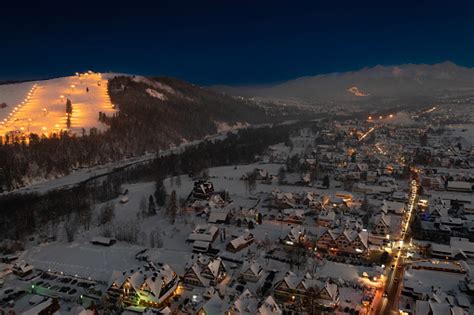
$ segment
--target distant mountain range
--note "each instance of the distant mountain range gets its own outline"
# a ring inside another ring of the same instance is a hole
[[[433,99],[474,94],[474,68],[468,68],[457,65],[449,61],[432,65],[422,64],[407,64],[395,66],[377,66],[356,71],[340,73],[333,73],[302,77],[282,83],[262,87],[254,86],[214,86],[210,88],[232,95],[275,101],[309,104],[317,104],[329,102],[372,102],[378,100],[401,102],[420,98]]]

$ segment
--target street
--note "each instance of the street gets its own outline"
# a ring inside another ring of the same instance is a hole
[[[410,237],[409,228],[412,221],[414,208],[417,195],[417,184],[415,180],[410,181],[410,193],[407,211],[405,215],[405,219],[403,222],[402,233],[399,244],[393,252],[394,259],[391,264],[391,266],[386,266],[385,281],[385,287],[384,292],[387,292],[387,297],[378,302],[378,303],[372,314],[398,314],[398,310],[401,288],[401,283],[403,278],[404,268],[404,259],[407,253],[406,247],[409,243]]]

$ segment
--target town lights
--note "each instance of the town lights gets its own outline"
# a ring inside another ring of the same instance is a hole
[[[389,117],[392,118],[395,116],[392,114],[390,114]]]
[[[379,119],[383,119],[383,116],[379,116]]]
[[[372,120],[372,116],[370,116],[369,115],[368,120]]]

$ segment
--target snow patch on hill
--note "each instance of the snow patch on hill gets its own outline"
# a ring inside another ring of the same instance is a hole
[[[365,97],[371,95],[366,93],[365,93],[360,90],[359,89],[358,87],[354,86],[346,90],[349,92],[358,97]]]
[[[153,89],[149,88],[145,91],[152,97],[157,98],[163,101],[165,101],[167,99],[165,95]]]
[[[144,83],[156,89],[158,89],[166,92],[170,94],[176,94],[176,92],[174,89],[167,85],[157,81],[152,80],[142,76],[135,76],[133,79],[134,82]]]
[[[217,130],[219,133],[222,132],[226,132],[244,128],[246,128],[249,126],[251,126],[246,122],[237,122],[233,125],[228,124],[227,122],[217,122],[216,120],[215,125],[216,123]]]

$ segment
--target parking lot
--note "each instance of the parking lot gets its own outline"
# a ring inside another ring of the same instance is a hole
[[[85,295],[92,297],[100,298],[105,289],[105,285],[103,285],[91,280],[57,274],[49,272],[44,272],[39,276],[31,281],[31,286],[32,292],[42,295],[45,295],[53,297],[58,297],[67,300],[76,300]]]

